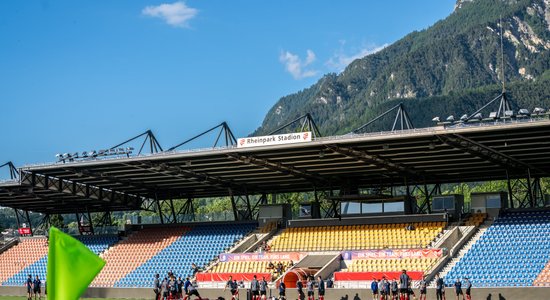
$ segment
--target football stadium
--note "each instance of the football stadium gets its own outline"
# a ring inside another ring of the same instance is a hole
[[[25,283],[29,275],[47,281],[48,241],[47,231],[53,214],[75,214],[79,224],[76,238],[107,263],[86,291],[85,297],[151,299],[157,294],[179,300],[188,289],[198,290],[203,299],[232,299],[232,293],[243,299],[259,299],[258,294],[279,299],[282,292],[287,299],[341,299],[372,299],[374,291],[384,299],[405,299],[411,292],[419,299],[425,291],[428,299],[436,299],[436,294],[454,300],[458,285],[474,299],[547,299],[550,288],[550,199],[545,193],[540,180],[550,176],[550,115],[542,108],[510,110],[501,94],[501,106],[487,118],[481,118],[480,110],[459,120],[434,118],[434,127],[413,128],[403,104],[371,121],[393,123],[392,131],[364,132],[371,122],[344,136],[322,136],[309,114],[290,122],[266,136],[236,138],[227,124],[223,123],[189,139],[201,138],[206,133],[215,133],[214,148],[180,150],[185,143],[163,148],[150,130],[107,150],[59,154],[57,162],[19,167],[6,163],[10,176],[0,183],[0,206],[14,209],[20,230],[15,237],[3,241],[0,248],[0,295],[25,296]],[[205,219],[195,213],[197,199],[229,197],[233,210],[226,220]],[[467,203],[462,194],[441,194],[442,185],[504,180],[507,188],[472,195]],[[111,213],[142,210],[153,212],[154,218],[129,218],[124,226],[112,227]],[[293,217],[289,205],[277,201],[277,196],[286,193],[305,195],[298,216]],[[29,212],[43,214],[40,224],[31,224]],[[140,149],[125,146],[131,141],[139,141]],[[89,217],[91,213],[103,215],[101,219]]]

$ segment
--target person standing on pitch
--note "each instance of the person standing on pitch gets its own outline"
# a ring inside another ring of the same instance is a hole
[[[268,284],[264,277],[261,278],[263,279],[259,282],[260,298],[262,300],[266,300],[267,298],[267,288]]]
[[[232,276],[229,276],[229,279],[224,288],[224,292],[229,286],[232,297],[231,298],[232,300],[236,300],[237,298],[238,285],[236,281],[232,279]]]
[[[444,283],[443,278],[440,277],[439,274],[436,274],[435,278],[436,284],[436,300],[446,300],[445,297],[445,287]]]
[[[250,289],[252,297],[252,300],[259,300],[259,283],[257,279],[256,275],[254,275],[250,285]]]
[[[188,287],[187,295],[182,299],[184,300],[191,299],[191,295],[192,297],[193,295],[199,298],[199,300],[203,300],[202,299],[198,291],[193,283],[190,283]]]
[[[27,280],[26,279],[27,296],[27,300],[31,300],[32,298],[32,287],[33,283],[32,276],[33,275],[29,274]]]
[[[406,270],[402,270],[402,274],[400,276],[400,300],[409,300],[409,292],[410,282],[410,278],[406,272]]]
[[[397,300],[398,296],[398,284],[394,277],[391,283],[391,288],[392,300]]]
[[[384,283],[385,277],[382,277],[382,281],[381,279],[378,283],[378,289],[380,297],[380,300],[386,300],[386,295],[384,287],[385,286]]]
[[[456,297],[457,300],[459,299],[459,295],[462,295],[462,299],[464,300],[464,295],[462,289],[462,284],[459,278],[457,278],[454,284],[455,289]]]
[[[318,276],[319,281],[318,284],[318,293],[319,297],[318,300],[324,300],[325,290],[325,283],[321,276]]]
[[[427,286],[426,277],[425,274],[420,282],[419,287],[419,291],[420,297],[419,295],[419,300],[424,300],[428,299],[426,298]]]
[[[298,300],[305,300],[305,295],[303,289],[303,284],[301,280],[299,278],[298,281],[296,283],[298,295]]]
[[[153,286],[153,290],[155,295],[155,300],[159,300],[160,290],[160,285],[159,274],[156,274],[154,278]]]
[[[306,285],[307,289],[308,296],[308,300],[315,300],[314,295],[314,284],[312,278],[313,277],[308,277],[308,281]]]
[[[282,280],[279,285],[279,300],[286,300],[286,286]]]
[[[34,281],[33,282],[33,286],[34,296],[35,300],[36,300],[36,296],[38,293],[38,299],[41,299],[41,280],[40,280],[38,275],[36,275],[36,277]]]
[[[466,278],[468,277],[464,278],[464,286],[466,290],[465,292],[465,296],[467,300],[471,300],[471,289],[472,285],[468,278]]]
[[[371,289],[373,297],[373,300],[378,300],[378,284],[376,278],[373,278],[373,280],[371,284]]]

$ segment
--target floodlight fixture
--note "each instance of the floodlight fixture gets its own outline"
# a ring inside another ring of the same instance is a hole
[[[530,116],[530,114],[528,110],[526,109],[520,109],[518,112],[519,115],[524,116]]]
[[[451,115],[447,117],[446,120],[446,121],[450,122],[454,122],[455,118],[454,119],[454,115]]]
[[[512,110],[505,110],[504,112],[504,116],[507,117],[513,117],[514,115],[514,111]]]
[[[440,122],[440,117],[436,116],[438,117],[434,117],[432,120],[432,122]]]
[[[533,111],[533,114],[541,114],[545,113],[545,109],[544,108],[536,107],[535,107]]]
[[[480,113],[478,113],[474,115],[471,119],[478,120],[482,120],[482,114]]]
[[[462,121],[466,121],[468,119],[468,115],[466,114],[465,114],[461,116],[460,119]]]
[[[490,112],[489,117],[489,118],[494,119],[498,118],[498,113],[496,112]]]

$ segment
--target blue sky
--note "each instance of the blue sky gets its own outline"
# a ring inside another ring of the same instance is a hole
[[[338,72],[355,57],[367,54],[395,41],[412,31],[423,29],[452,13],[455,0],[395,1],[225,1],[191,0],[180,2],[168,1],[34,1],[4,0],[0,3],[0,127],[3,133],[0,148],[0,164],[11,159],[18,166],[30,163],[55,161],[55,153],[81,151],[109,147],[148,129],[153,130],[163,146],[169,147],[226,120],[237,136],[245,136],[259,126],[269,108],[281,97],[310,86],[325,73]],[[209,146],[209,140],[191,146]]]

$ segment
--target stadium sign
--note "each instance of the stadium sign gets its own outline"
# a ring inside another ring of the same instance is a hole
[[[305,142],[308,142],[312,141],[312,136],[311,132],[298,132],[300,133],[295,133],[276,135],[263,136],[253,137],[239,138],[237,142],[237,147],[241,148],[263,146],[289,144]]]

